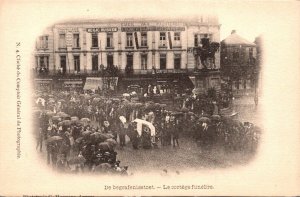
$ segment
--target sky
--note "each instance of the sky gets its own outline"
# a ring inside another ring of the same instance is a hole
[[[243,19],[237,20],[229,14],[228,16],[228,14],[225,16],[219,17],[219,23],[221,24],[220,33],[220,39],[221,41],[231,34],[232,29],[233,30],[237,30],[236,31],[237,34],[251,42],[254,42],[255,38],[261,34],[263,34],[264,30],[263,24],[255,23],[255,24],[246,17]]]
[[[100,19],[107,18],[135,18],[140,17],[144,18],[151,17],[166,18],[173,17],[175,18],[205,15],[217,15],[221,24],[220,35],[220,41],[229,36],[232,30],[236,30],[237,34],[249,41],[253,42],[257,36],[266,32],[272,33],[271,29],[277,29],[277,23],[284,27],[286,22],[293,20],[289,15],[289,10],[294,6],[288,1],[236,1],[232,0],[222,1],[212,1],[191,0],[187,1],[179,0],[154,0],[148,1],[126,0],[113,1],[103,0],[98,1],[94,0],[85,1],[81,0],[74,0],[71,5],[69,1],[30,1],[33,3],[22,4],[18,3],[18,15],[21,20],[20,24],[24,24],[24,20],[30,23],[34,22],[34,25],[29,28],[39,34],[38,28],[42,29],[51,24],[65,19],[88,18]],[[10,5],[7,0],[8,9],[2,11],[12,12],[12,16],[16,17],[14,10],[17,9],[13,6],[9,8]],[[18,22],[15,17],[14,22]]]

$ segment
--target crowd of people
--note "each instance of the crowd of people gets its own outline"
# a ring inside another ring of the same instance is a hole
[[[148,101],[138,102],[137,94],[125,94],[119,97],[107,98],[91,92],[81,94],[75,91],[53,91],[51,92],[36,92],[34,101],[35,109],[35,131],[37,142],[36,148],[42,152],[44,145],[47,153],[47,162],[60,171],[75,172],[94,172],[126,174],[127,167],[122,167],[117,157],[116,147],[132,146],[133,149],[139,149],[162,148],[166,146],[171,146],[175,148],[180,146],[180,137],[185,137],[195,141],[201,148],[210,148],[214,146],[221,146],[229,150],[241,150],[254,151],[257,146],[260,132],[259,128],[250,123],[242,123],[229,117],[219,116],[219,100],[213,100],[210,95],[197,96],[193,95],[188,95],[180,102],[170,105]]]

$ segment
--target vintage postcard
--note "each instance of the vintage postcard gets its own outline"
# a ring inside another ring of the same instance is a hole
[[[300,181],[299,74],[299,18],[299,2],[295,1],[134,1],[67,1],[0,1],[1,75],[0,196],[56,196],[60,195],[85,196],[157,196],[282,195],[295,196],[300,194]]]

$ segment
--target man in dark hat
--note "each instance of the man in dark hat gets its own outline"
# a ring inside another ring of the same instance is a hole
[[[142,142],[142,146],[144,149],[148,149],[151,148],[151,140],[150,129],[147,127],[143,127],[142,136],[141,135]]]
[[[170,122],[168,123],[166,123],[165,133],[164,137],[165,135],[164,141],[164,145],[171,145],[172,132],[173,126],[172,128],[172,123]]]
[[[131,122],[130,124],[129,122],[128,130],[131,143],[132,143],[133,149],[138,149],[139,141],[139,135],[137,131],[137,127],[135,122]]]
[[[173,122],[172,135],[173,147],[175,147],[177,143],[177,146],[179,146],[179,140],[178,142],[179,136],[179,131],[180,133],[179,126],[179,120],[177,119],[176,118]]]

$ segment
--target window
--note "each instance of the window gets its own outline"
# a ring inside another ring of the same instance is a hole
[[[128,66],[132,68],[133,64],[133,55],[127,55],[127,66]]]
[[[113,33],[107,33],[107,43],[106,41],[107,45],[106,44],[107,48],[113,48]]]
[[[180,41],[180,32],[175,32],[174,35],[174,40],[176,41]]]
[[[238,62],[239,58],[239,53],[238,49],[234,49],[233,52],[232,56],[233,58],[233,62]]]
[[[65,34],[59,34],[59,48],[66,48],[66,38]]]
[[[213,37],[212,34],[195,34],[194,37],[194,45],[195,47],[199,46],[200,42],[203,48],[203,46],[206,47],[207,47],[208,43],[209,44]]]
[[[113,66],[113,55],[109,55],[111,54],[107,55],[107,67],[110,68]]]
[[[181,40],[180,42],[181,39],[180,32],[175,32],[174,35],[174,46],[181,46]]]
[[[160,54],[160,69],[166,69],[166,54]]]
[[[98,34],[92,34],[92,47],[98,47]]]
[[[93,55],[92,58],[92,71],[97,71],[98,69],[98,55]]]
[[[199,34],[200,39],[205,38],[209,38],[207,39],[212,40],[213,36],[212,34]]]
[[[146,70],[147,68],[147,54],[142,54],[141,57],[141,68],[142,70]]]
[[[249,60],[250,64],[253,64],[254,62],[253,52],[253,48],[249,48]]]
[[[80,58],[77,54],[75,57],[74,55],[74,71],[80,72]]]
[[[42,68],[49,68],[49,60],[48,56],[40,56],[39,59],[39,67]]]
[[[181,54],[174,54],[174,69],[180,69],[181,67]]]
[[[199,43],[198,36],[196,33],[194,36],[194,46],[197,47],[198,47]]]
[[[80,46],[79,38],[79,34],[75,33],[77,34],[73,34],[73,48],[79,48]]]
[[[207,34],[202,34],[200,35],[202,47],[205,48],[209,48],[210,39],[209,38]]]
[[[126,64],[127,62],[125,70],[126,74],[130,74],[133,73],[133,55],[132,54],[128,54],[127,56],[127,60]]]
[[[128,33],[126,34],[127,38],[126,37],[127,42],[125,43],[127,43],[127,47],[133,47],[133,34],[132,33]]]
[[[160,32],[160,46],[161,46],[165,47],[166,45],[166,33],[164,32]]]
[[[253,48],[249,48],[249,57],[252,57],[253,55]]]
[[[39,39],[39,44],[38,48],[43,49],[47,49],[48,47],[48,36],[40,36]]]
[[[60,66],[62,70],[62,73],[66,73],[66,56],[60,56]]]
[[[147,47],[147,32],[142,32],[141,35],[141,46],[143,47]]]

